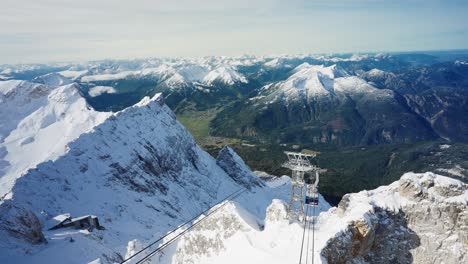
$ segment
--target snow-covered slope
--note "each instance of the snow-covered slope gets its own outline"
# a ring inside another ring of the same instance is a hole
[[[0,262],[31,263],[55,263],[64,261],[68,263],[82,263],[100,258],[102,263],[121,261],[128,241],[136,239],[145,243],[162,235],[242,187],[232,178],[255,177],[251,175],[231,175],[226,173],[209,154],[201,150],[187,130],[176,120],[175,116],[163,102],[159,94],[151,99],[147,97],[137,104],[113,115],[89,132],[68,144],[68,152],[54,161],[41,163],[16,181],[9,196],[0,203]],[[47,231],[50,221],[55,217],[67,213],[75,217],[89,214],[96,215],[106,230],[97,230],[90,232],[70,229]],[[48,241],[48,245],[42,244],[44,238]],[[75,243],[69,242],[71,236]],[[237,164],[237,168],[246,164]]]
[[[110,114],[97,112],[90,108],[80,94],[76,84],[71,84],[55,88],[51,86],[23,81],[6,81],[0,83],[0,194],[0,198],[8,193],[16,180],[29,169],[44,161],[56,159],[67,151],[67,144],[83,133],[87,132],[107,118]]]

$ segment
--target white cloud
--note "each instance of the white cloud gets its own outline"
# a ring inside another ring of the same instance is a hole
[[[113,87],[107,86],[95,86],[90,89],[88,93],[90,97],[95,97],[100,95],[104,93],[107,93],[112,94],[117,92]]]

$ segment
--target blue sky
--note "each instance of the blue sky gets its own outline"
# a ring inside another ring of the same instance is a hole
[[[174,57],[217,55],[232,56],[246,54],[264,55],[275,54],[369,52],[449,49],[468,49],[468,1],[456,0],[267,0],[62,0],[3,0],[0,4],[0,64],[60,61],[78,61],[109,58]]]

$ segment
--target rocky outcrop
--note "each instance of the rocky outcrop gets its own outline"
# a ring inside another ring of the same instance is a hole
[[[221,149],[216,160],[217,165],[223,169],[231,178],[239,184],[249,189],[256,186],[264,186],[262,180],[255,175],[248,167],[245,163],[232,148],[226,146],[222,149]]]
[[[468,208],[467,204],[468,196],[467,185],[455,180],[429,173],[415,177],[410,177],[406,174],[400,181],[400,195],[414,202],[401,206],[410,227],[416,232],[420,239],[420,246],[411,251],[416,263],[468,263]],[[409,192],[405,191],[409,185],[415,192]]]
[[[275,199],[274,199],[271,204],[271,205],[267,207],[266,213],[265,224],[266,228],[275,223],[286,221],[287,222],[288,221],[287,214],[287,206],[285,202],[281,200]]]
[[[6,233],[11,236],[16,238],[27,242],[32,244],[36,244],[45,243],[46,240],[42,232],[42,226],[39,220],[35,214],[31,211],[17,206],[10,202],[5,202],[0,209],[0,233]]]
[[[373,191],[357,193],[345,196],[338,207],[338,215],[348,221],[347,227],[329,240],[327,244],[322,251],[322,256],[330,263],[466,263],[468,259],[467,249],[468,245],[468,186],[459,181],[431,173],[419,174],[407,173],[397,182],[389,186],[382,187]]]
[[[324,256],[328,263],[413,263],[413,257],[410,250],[420,245],[419,238],[414,231],[408,228],[406,221],[402,213],[394,213],[387,211],[377,209],[368,220],[360,219],[351,222],[346,229],[346,230],[329,240],[326,246],[322,251],[322,255]]]

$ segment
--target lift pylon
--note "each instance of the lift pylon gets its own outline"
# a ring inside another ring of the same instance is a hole
[[[284,152],[288,157],[288,161],[282,166],[292,170],[291,181],[291,196],[288,211],[288,216],[290,220],[297,220],[302,221],[304,218],[304,202],[306,194],[305,192],[306,190],[304,175],[307,172],[315,171],[319,171],[320,169],[314,165],[310,164],[310,160],[316,156],[318,152],[305,153],[295,152]]]

